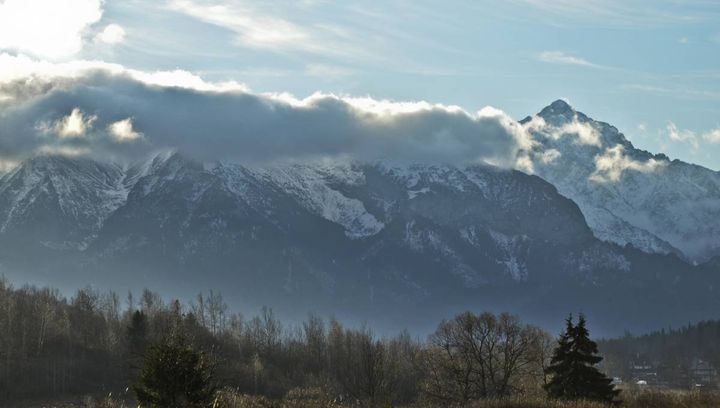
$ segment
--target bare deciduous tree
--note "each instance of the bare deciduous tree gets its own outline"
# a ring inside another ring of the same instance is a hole
[[[538,329],[521,323],[517,317],[507,314],[495,315],[491,313],[474,314],[470,312],[465,312],[448,321],[443,321],[429,339],[429,345],[424,351],[424,360],[427,376],[425,383],[425,390],[430,397],[445,402],[465,403],[480,398],[508,396],[520,390],[523,377],[529,374],[533,369],[537,369],[537,362],[540,357],[537,352],[540,338]]]

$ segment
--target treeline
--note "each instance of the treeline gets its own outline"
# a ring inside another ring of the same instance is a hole
[[[687,380],[689,370],[694,361],[699,359],[709,363],[716,368],[720,370],[720,321],[705,321],[694,324],[689,324],[683,327],[675,329],[669,328],[637,336],[628,333],[622,338],[599,341],[599,347],[606,356],[605,365],[607,370],[624,378],[632,378],[632,367],[638,365],[651,365],[656,368],[663,369],[672,375],[676,381]]]
[[[219,293],[200,295],[187,305],[176,301],[166,302],[156,293],[145,289],[137,299],[131,294],[123,299],[113,292],[100,293],[90,288],[80,290],[68,300],[56,290],[27,286],[17,289],[0,280],[0,402],[31,398],[50,400],[81,394],[125,395],[129,398],[148,349],[179,335],[211,359],[216,384],[240,393],[279,398],[300,389],[319,389],[340,401],[353,400],[398,404],[428,399],[447,405],[491,397],[498,398],[515,395],[542,394],[555,339],[540,329],[523,323],[513,315],[467,312],[440,323],[436,331],[425,341],[414,340],[406,331],[392,337],[377,338],[368,327],[349,328],[334,320],[326,321],[314,315],[295,327],[282,324],[269,309],[263,309],[259,315],[248,319],[239,314],[231,314]]]

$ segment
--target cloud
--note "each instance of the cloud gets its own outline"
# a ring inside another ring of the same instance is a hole
[[[714,92],[716,91],[693,89],[685,85],[679,86],[662,86],[642,84],[626,84],[621,86],[621,89],[662,95],[666,97],[670,97],[694,100],[716,100],[720,99],[720,92]]]
[[[561,152],[556,149],[549,149],[542,152],[539,157],[541,161],[545,164],[551,164],[561,157]]]
[[[174,11],[180,12],[210,24],[226,28],[236,33],[240,42],[247,45],[265,47],[276,47],[308,41],[311,37],[304,29],[286,20],[274,17],[258,15],[247,5],[240,2],[233,4],[205,1],[177,0],[170,0],[167,7]]]
[[[636,160],[626,154],[623,145],[618,144],[613,147],[606,149],[604,153],[596,156],[594,160],[595,164],[595,171],[590,175],[590,180],[601,183],[616,182],[620,180],[625,171],[630,170],[645,173],[652,172],[667,165],[667,161],[659,160],[652,158],[645,161]]]
[[[82,50],[84,31],[91,25],[99,21],[102,15],[102,0],[6,0],[0,3],[0,49],[13,50],[48,58],[58,58],[70,56]]]
[[[538,54],[538,59],[543,62],[547,63],[565,65],[569,65],[593,68],[603,68],[602,66],[590,62],[582,58],[570,55],[560,51],[545,51]]]
[[[279,53],[290,53],[303,52],[334,57],[341,57],[366,60],[375,56],[364,51],[357,41],[359,34],[349,32],[347,28],[327,24],[322,21],[314,23],[310,22],[297,23],[282,14],[297,16],[304,10],[306,5],[298,3],[293,6],[277,5],[267,7],[261,2],[240,1],[226,2],[215,0],[170,0],[165,4],[168,9],[185,15],[206,23],[234,32],[237,45]]]
[[[713,143],[720,143],[720,126],[719,128],[713,129],[706,132],[702,135],[703,139],[708,142]]]
[[[588,123],[581,122],[575,117],[573,121],[562,125],[561,127],[555,129],[553,133],[551,133],[555,138],[559,138],[565,135],[576,135],[577,137],[576,142],[579,144],[592,145],[600,147],[602,146],[599,133],[593,126]]]
[[[698,149],[699,147],[698,139],[694,132],[690,130],[682,130],[678,129],[674,123],[670,121],[667,126],[667,132],[670,139],[677,142],[686,142],[692,145],[694,149]]]
[[[529,6],[552,17],[555,24],[579,24],[586,26],[590,23],[605,26],[629,26],[634,28],[651,27],[672,24],[685,23],[706,19],[708,13],[702,2],[688,2],[682,1],[674,2],[660,2],[651,5],[646,1],[640,0],[509,0],[523,7]]]
[[[54,133],[61,138],[75,138],[84,137],[89,129],[93,127],[93,123],[97,120],[97,116],[93,115],[87,115],[78,108],[73,108],[70,114],[58,120],[53,123],[43,122],[38,123],[35,128],[44,134]]]
[[[91,76],[96,73],[103,73],[116,76],[126,76],[144,84],[168,87],[176,87],[201,91],[218,92],[249,91],[246,85],[234,81],[220,82],[208,82],[196,75],[184,70],[162,71],[151,72],[129,69],[121,65],[98,61],[78,60],[69,62],[57,63],[37,60],[24,55],[13,56],[7,53],[0,53],[0,106],[20,103],[23,98],[27,98],[39,93],[46,93],[51,88],[60,88],[69,86],[82,79]]]
[[[99,33],[95,36],[95,41],[112,45],[117,44],[124,42],[125,37],[126,33],[123,27],[117,24],[109,24]]]
[[[514,167],[519,170],[525,172],[529,174],[534,174],[534,163],[532,159],[529,154],[521,154],[517,159]]]
[[[71,157],[75,157],[84,156],[90,154],[91,150],[86,147],[60,146],[46,145],[42,145],[36,149],[35,153],[39,155],[59,155]]]
[[[11,160],[0,160],[0,174],[8,172],[14,169],[18,166],[20,162],[19,161]]]
[[[694,149],[699,149],[700,145],[700,140],[703,140],[709,143],[720,143],[720,128],[711,129],[701,134],[695,132],[689,129],[678,129],[675,123],[669,120],[667,127],[667,134],[670,139],[677,142],[689,143]]]
[[[548,123],[540,116],[535,116],[523,126],[530,132],[540,132],[545,136],[554,140],[558,140],[564,137],[575,136],[573,142],[577,144],[597,146],[602,147],[600,133],[589,123],[581,121],[575,113],[571,121],[563,123],[559,126],[552,125]]]
[[[140,133],[134,130],[131,117],[125,119],[111,123],[108,127],[108,131],[111,136],[118,142],[124,143],[125,142],[132,142],[140,139],[144,136]]]
[[[14,68],[30,68],[23,76],[11,68],[4,74],[0,63],[0,92],[13,97],[13,103],[6,105],[0,119],[0,160],[17,160],[43,149],[50,151],[86,152],[90,155],[132,159],[146,155],[149,151],[172,148],[203,161],[225,160],[260,161],[325,157],[347,157],[362,160],[385,158],[422,162],[465,163],[485,162],[509,168],[514,167],[533,142],[526,128],[500,110],[488,107],[472,114],[459,108],[420,101],[400,102],[317,93],[301,100],[287,94],[253,94],[237,83],[223,84],[211,83],[184,71],[149,73],[127,69],[118,65],[90,62],[67,64],[36,63],[21,59]],[[53,123],[67,120],[68,111],[74,123],[88,123],[86,112],[94,112],[92,137],[49,138],[31,124],[40,122]],[[138,140],[141,136],[143,143],[117,143],[121,141]]]

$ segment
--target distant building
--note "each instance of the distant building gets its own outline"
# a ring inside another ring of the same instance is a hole
[[[696,385],[716,387],[720,381],[720,377],[717,369],[709,362],[696,358],[691,362],[689,373],[691,381]]]
[[[631,376],[634,381],[637,385],[655,385],[658,383],[658,379],[657,370],[656,366],[647,362],[641,362],[637,363],[632,363],[630,367]]]

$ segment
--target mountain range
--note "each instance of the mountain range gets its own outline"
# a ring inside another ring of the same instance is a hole
[[[232,305],[241,308],[268,304],[287,316],[302,317],[309,311],[373,323],[375,327],[391,329],[401,326],[424,332],[448,313],[467,308],[511,311],[547,327],[554,327],[570,312],[584,311],[602,334],[617,334],[627,329],[635,332],[717,316],[720,299],[713,290],[720,285],[720,172],[636,149],[615,127],[589,118],[563,101],[558,101],[520,122],[535,141],[527,156],[530,164],[516,171],[485,164],[431,164],[388,160],[348,161],[335,158],[276,163],[200,162],[178,152],[163,152],[129,165],[78,157],[43,155],[30,158],[0,177],[0,269],[13,281],[41,282],[68,289],[89,284],[121,290],[148,287],[183,298],[209,288],[220,289]]]

